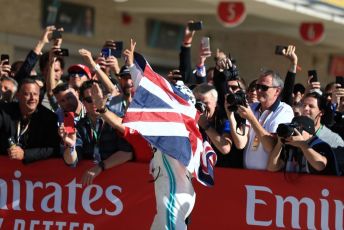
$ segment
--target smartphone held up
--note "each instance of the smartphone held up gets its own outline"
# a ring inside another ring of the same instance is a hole
[[[202,30],[203,28],[203,22],[201,21],[196,22],[188,23],[188,29],[191,31],[195,31]]]
[[[71,133],[75,133],[75,130],[74,115],[75,117],[74,112],[65,112],[64,115],[64,120],[63,120],[65,132],[68,134]]]
[[[69,56],[69,50],[64,48],[61,48],[57,50],[53,53],[57,56]]]
[[[1,54],[1,62],[5,61],[3,60],[8,60],[3,63],[5,65],[9,65],[9,55],[7,54]]]
[[[104,58],[108,58],[109,56],[113,56],[117,58],[121,58],[122,53],[123,49],[123,41],[119,41],[111,42],[111,44],[110,45],[108,40],[106,43],[106,45],[101,51],[101,53]]]
[[[318,82],[318,79],[316,70],[310,70],[309,69],[308,74],[309,79],[311,76],[310,82]]]
[[[275,48],[275,54],[278,55],[283,55],[284,54],[283,51],[284,49],[286,53],[288,47],[286,46],[281,45],[277,45]]]
[[[206,54],[206,58],[207,57],[211,56],[210,41],[210,38],[208,37],[202,37],[201,42],[201,48],[203,53]]]

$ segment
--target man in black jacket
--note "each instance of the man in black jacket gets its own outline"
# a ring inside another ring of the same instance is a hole
[[[39,95],[40,89],[36,82],[32,79],[27,78],[23,80],[19,88],[17,95],[18,102],[14,102],[5,104],[0,104],[0,154],[4,155],[6,154],[12,159],[21,160],[25,163],[29,163],[58,155],[60,139],[57,130],[57,117],[55,114],[39,104]]]

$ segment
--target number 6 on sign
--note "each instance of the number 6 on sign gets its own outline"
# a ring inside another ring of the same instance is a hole
[[[301,38],[308,44],[316,44],[320,42],[321,42],[324,37],[324,25],[320,22],[304,22],[300,24],[299,30]]]
[[[229,27],[234,27],[242,23],[246,16],[246,12],[244,3],[240,2],[220,2],[217,8],[217,14],[220,21],[224,26]]]

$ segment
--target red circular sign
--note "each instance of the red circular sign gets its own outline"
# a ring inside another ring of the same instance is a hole
[[[219,19],[224,26],[230,27],[234,27],[242,23],[246,16],[246,12],[244,3],[240,2],[220,2],[217,9],[217,14]]]
[[[324,35],[324,27],[322,23],[320,22],[305,22],[300,25],[299,31],[302,39],[306,42],[312,44],[316,44],[320,42],[323,39]]]

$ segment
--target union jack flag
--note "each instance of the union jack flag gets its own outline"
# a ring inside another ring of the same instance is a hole
[[[164,153],[180,161],[202,184],[210,186],[214,184],[213,179],[213,168],[216,162],[216,155],[209,144],[203,143],[201,134],[198,128],[197,122],[199,118],[199,113],[194,106],[187,101],[187,96],[183,94],[166,80],[158,74],[154,72],[150,66],[140,54],[135,53],[134,57],[135,61],[135,66],[130,68],[135,70],[135,74],[132,73],[132,78],[135,86],[137,86],[133,100],[130,105],[123,120],[123,124],[128,127],[136,130],[150,143]],[[205,178],[205,181],[200,177]]]

